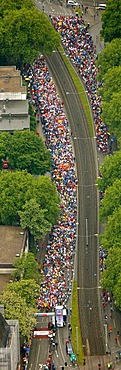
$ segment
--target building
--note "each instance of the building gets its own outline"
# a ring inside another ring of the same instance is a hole
[[[18,226],[19,227],[11,226],[0,226],[0,291],[1,293],[4,289],[5,285],[11,280],[11,274],[13,271],[13,262],[16,258],[21,257],[23,252],[28,252],[29,248],[29,239],[27,230],[22,230],[22,228]]]
[[[26,97],[26,86],[22,86],[22,78],[18,69],[17,71],[15,66],[4,66],[0,67],[0,131],[8,131],[12,133],[15,130],[19,130],[30,129],[30,118],[28,112],[28,101]]]
[[[17,370],[19,362],[20,362],[20,351],[19,332],[19,325],[18,320],[5,320],[4,317],[4,313],[3,315],[4,310],[3,305],[0,305],[0,370]]]

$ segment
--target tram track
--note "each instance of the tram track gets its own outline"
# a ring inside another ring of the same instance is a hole
[[[103,356],[105,352],[104,347],[104,339],[101,319],[99,289],[99,268],[98,263],[99,255],[97,239],[98,229],[98,207],[96,183],[97,173],[96,153],[94,147],[94,138],[91,138],[89,132],[84,112],[80,98],[76,90],[75,86],[60,54],[56,51],[51,57],[47,57],[47,64],[63,101],[66,112],[67,118],[69,122],[71,131],[71,136],[73,144],[76,162],[78,181],[78,221],[77,242],[78,246],[77,257],[77,278],[78,290],[79,310],[81,326],[82,338],[85,355],[89,355],[88,370],[93,369],[91,356],[98,356],[101,363],[101,370],[105,369],[105,362]],[[87,219],[88,231],[88,239],[86,243],[86,221]]]

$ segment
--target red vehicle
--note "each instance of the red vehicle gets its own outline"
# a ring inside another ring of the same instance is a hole
[[[3,161],[2,168],[3,169],[8,169],[9,167],[9,162],[7,161]]]

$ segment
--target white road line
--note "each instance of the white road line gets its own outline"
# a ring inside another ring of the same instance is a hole
[[[58,334],[58,338],[60,350],[64,363],[65,363],[65,359],[63,353],[60,340],[59,331]]]
[[[57,357],[58,357],[58,353],[56,349],[55,352]]]
[[[113,318],[113,323],[115,329],[116,327],[115,318],[114,320]]]
[[[36,365],[35,370],[39,369],[38,368],[38,362],[40,353],[40,349],[41,347],[39,343],[39,349],[37,355],[36,361]],[[41,341],[41,340],[42,339],[38,340]]]

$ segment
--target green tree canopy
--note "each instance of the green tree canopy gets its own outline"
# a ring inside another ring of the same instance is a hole
[[[41,12],[33,8],[29,10],[25,8],[21,8],[20,10],[15,10],[11,11],[3,18],[2,23],[2,31],[3,41],[1,45],[1,50],[0,54],[1,60],[1,64],[5,64],[9,65],[14,64],[20,68],[24,63],[28,64],[32,63],[35,58],[37,58],[40,52],[43,54],[51,54],[54,48],[56,48],[60,43],[60,36],[53,27],[51,23],[47,17],[44,12]]]
[[[107,222],[104,226],[104,231],[101,239],[102,241],[102,243],[105,249],[108,250],[115,245],[115,248],[120,246],[121,234],[121,205],[116,209],[114,210],[112,215],[108,217],[108,221]]]
[[[98,75],[99,80],[101,80],[104,76],[107,71],[112,68],[116,66],[117,66],[121,65],[121,39],[115,39],[108,43],[107,42],[106,46],[98,55],[97,65],[100,67],[100,71]]]
[[[120,92],[113,94],[111,99],[107,102],[104,101],[102,104],[102,119],[109,128],[114,134],[117,139],[121,137],[121,92]]]
[[[103,12],[102,17],[102,29],[101,34],[103,37],[105,42],[110,42],[112,39],[121,38],[121,1],[119,0],[107,0],[107,6],[105,11]]]
[[[31,199],[35,199],[40,209],[44,210],[45,219],[51,224],[56,224],[59,213],[59,198],[55,186],[52,182],[50,178],[46,176],[42,176],[35,178],[30,174],[24,171],[9,172],[1,171],[0,176],[0,224],[7,225],[16,225],[16,221],[20,221],[19,212],[22,211],[26,201],[30,201]]]
[[[115,246],[109,250],[108,258],[106,263],[107,267],[107,269],[103,271],[102,276],[101,283],[104,289],[106,287],[107,290],[111,292],[114,292],[115,285],[116,285],[120,274],[120,270],[121,252],[121,248],[115,248]]]
[[[107,102],[111,100],[113,96],[113,94],[118,93],[120,93],[120,89],[121,73],[121,66],[119,66],[108,70],[108,71],[104,76],[104,81],[103,88],[100,89],[100,93],[102,97],[102,100]]]
[[[104,197],[101,202],[100,209],[100,213],[99,211],[100,216],[100,220],[102,221],[106,221],[109,215],[110,216],[113,214],[114,210],[118,209],[118,208],[121,204],[121,179],[116,179],[113,183],[113,185],[107,188],[107,189],[105,192]]]
[[[3,291],[3,292],[0,297],[0,302],[4,304],[5,308],[5,318],[8,319],[15,319],[19,320],[19,330],[21,335],[27,338],[28,342],[29,341],[30,335],[30,331],[33,330],[34,327],[36,323],[36,320],[34,316],[33,315],[35,311],[33,308],[28,308],[26,302],[23,297],[21,299],[21,297],[17,292],[6,290],[8,291]]]
[[[40,285],[33,279],[23,280],[23,279],[18,282],[14,282],[10,283],[7,284],[4,290],[4,292],[9,292],[10,294],[15,292],[17,294],[26,302],[27,306],[27,307],[36,308],[36,299],[38,295],[39,297],[40,291]]]
[[[39,266],[37,262],[33,253],[31,252],[27,253],[24,253],[21,258],[18,258],[14,261],[13,266],[15,267],[15,271],[12,274],[13,279],[18,281],[22,279],[22,281],[24,280],[28,280],[27,281],[31,279],[32,281],[32,279],[37,283],[39,283],[40,279],[39,268]]]
[[[34,8],[35,6],[35,4],[33,0],[7,0],[7,3],[6,0],[1,0],[0,5],[0,17],[3,17],[12,10],[12,11],[16,9],[20,10],[23,7],[29,9]]]
[[[114,297],[116,305],[120,310],[121,312],[121,272],[120,272],[118,277],[117,282],[114,287]]]
[[[12,136],[11,134],[6,132],[4,133],[0,133],[0,165],[2,168],[2,159],[4,159],[8,158],[10,167],[13,170],[18,169],[22,170],[26,170],[32,174],[37,175],[42,175],[51,170],[51,160],[50,153],[46,148],[44,143],[42,139],[33,132],[27,131],[14,131],[14,133]]]
[[[106,156],[103,163],[101,164],[100,171],[102,175],[102,177],[97,179],[99,180],[98,181],[99,189],[104,192],[107,188],[109,186],[111,186],[116,179],[116,178],[120,179],[121,177],[121,151],[117,151],[114,155],[110,156]]]
[[[46,234],[50,232],[51,228],[51,223],[48,222],[45,218],[45,212],[46,210],[41,209],[39,205],[36,201],[35,199],[30,199],[28,202],[27,200],[25,204],[23,207],[23,211],[19,211],[20,220],[20,224],[23,229],[28,228],[30,232],[34,237],[35,240],[40,239],[42,239]]]

